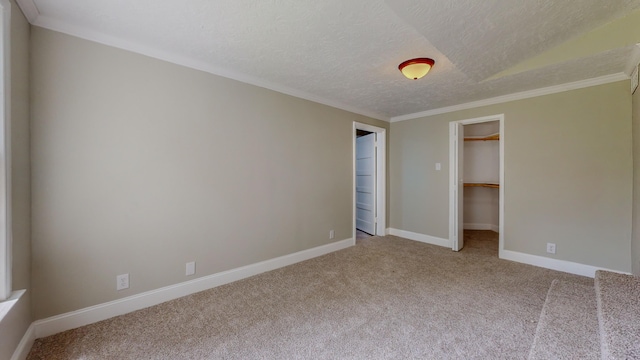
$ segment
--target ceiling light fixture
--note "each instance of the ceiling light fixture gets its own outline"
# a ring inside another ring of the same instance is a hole
[[[415,58],[402,62],[398,67],[401,72],[409,79],[415,80],[419,79],[423,77],[428,73],[435,63],[434,59],[426,58]]]

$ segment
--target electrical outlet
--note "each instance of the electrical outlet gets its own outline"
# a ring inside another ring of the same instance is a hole
[[[186,264],[186,276],[194,275],[196,270],[196,263],[194,262],[189,262],[187,263]]]
[[[547,253],[554,254],[556,253],[556,244],[554,243],[547,243]]]
[[[117,291],[129,288],[129,274],[123,274],[117,276]]]
[[[329,235],[329,239],[334,239],[335,235],[335,234],[334,230],[330,230]]]
[[[436,163],[435,166],[435,170],[440,171],[441,169],[441,163]]]

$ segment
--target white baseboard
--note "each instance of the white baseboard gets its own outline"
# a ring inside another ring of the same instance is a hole
[[[27,357],[31,349],[36,338],[35,335],[35,327],[33,322],[28,328],[17,347],[11,359],[12,360],[25,360]]]
[[[31,325],[35,327],[35,338],[40,338],[100,321],[141,309],[239,280],[333,252],[355,245],[355,239],[351,238],[310,249],[253,264],[169,286],[86,308],[36,321]]]
[[[464,226],[464,230],[490,230],[495,232],[499,232],[499,227],[498,225],[490,224],[467,223],[466,223],[462,226]]]
[[[523,253],[507,250],[502,250],[499,257],[503,259],[536,266],[558,271],[594,278],[596,270],[603,270],[625,274],[629,274],[629,273],[588,265],[562,260]]]
[[[392,228],[388,228],[388,233],[395,236],[402,237],[407,239],[440,246],[451,248],[452,246],[451,241],[448,239],[441,238],[423,234],[417,233]]]
[[[507,250],[501,250],[499,256],[502,259],[526,264],[568,273],[594,278],[596,270],[603,270],[626,274],[630,274],[625,272],[567,261]],[[401,237],[412,240],[445,247],[451,248],[451,242],[447,239],[440,238],[422,234],[391,228],[387,229],[388,234]],[[487,228],[477,229],[480,230],[492,230],[498,232],[498,229]]]

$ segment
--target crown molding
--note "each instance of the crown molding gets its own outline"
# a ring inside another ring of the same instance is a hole
[[[389,116],[362,109],[331,100],[293,88],[281,85],[251,76],[219,67],[198,59],[189,57],[173,52],[164,50],[126,39],[112,36],[83,27],[69,24],[38,14],[33,20],[29,20],[32,25],[113,47],[125,50],[212,74],[274,91],[295,97],[376,119],[389,122]],[[33,4],[32,0],[17,0],[21,2]]]
[[[520,92],[511,94],[452,106],[429,110],[421,112],[393,117],[390,120],[391,123],[414,119],[462,110],[508,102],[518,100],[541,96],[605,84],[629,79],[629,75],[622,73],[616,73],[599,77],[537,89]]]
[[[640,43],[639,43],[635,45],[633,52],[628,62],[626,71],[624,72],[630,76],[638,66],[640,63]]]
[[[83,27],[69,24],[41,15],[38,10],[33,0],[15,0],[27,19],[32,25],[59,32],[76,37],[151,57],[172,63],[263,88],[364,116],[392,123],[451,112],[507,102],[595,86],[629,79],[629,71],[548,87],[525,91],[497,97],[409,114],[392,117],[382,114],[358,108],[303,91],[216,66],[201,60],[181,55],[177,53],[149,46],[127,39],[115,37]],[[631,62],[637,61],[635,55]]]
[[[28,21],[33,24],[37,20],[40,15],[37,7],[33,0],[15,0]]]

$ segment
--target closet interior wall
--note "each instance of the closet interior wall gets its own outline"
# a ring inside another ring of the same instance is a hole
[[[499,140],[481,140],[479,141],[465,141],[464,146],[464,229],[469,230],[492,230],[498,232],[499,226],[499,165]],[[500,128],[498,120],[484,123],[464,125],[465,139],[487,137],[499,134]],[[483,186],[473,186],[483,184]]]

